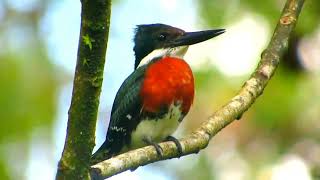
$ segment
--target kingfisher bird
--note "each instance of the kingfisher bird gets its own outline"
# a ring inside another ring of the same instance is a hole
[[[138,25],[135,32],[134,41],[135,62],[133,71],[122,84],[116,95],[111,112],[111,117],[105,141],[97,151],[93,154],[91,162],[93,164],[112,157],[121,153],[148,145],[153,145],[159,155],[162,155],[162,149],[157,143],[168,140],[173,141],[176,145],[180,153],[182,153],[182,147],[177,139],[171,136],[177,128],[180,123],[189,111],[194,98],[194,79],[192,71],[189,65],[184,61],[183,57],[187,51],[189,46],[212,38],[225,32],[225,29],[219,29],[191,32],[187,32],[178,28],[163,24],[146,24],[142,25]]]

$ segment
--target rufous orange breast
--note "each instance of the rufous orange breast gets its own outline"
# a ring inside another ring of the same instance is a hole
[[[169,107],[173,103],[179,102],[182,103],[181,109],[184,114],[187,114],[193,101],[194,95],[194,78],[190,66],[182,59],[177,58],[173,57],[164,57],[149,65],[145,73],[144,79],[140,93],[142,99],[143,111],[152,112],[156,112],[162,107]]]

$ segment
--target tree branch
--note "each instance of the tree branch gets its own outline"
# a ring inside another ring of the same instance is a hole
[[[95,131],[99,100],[103,78],[103,74],[109,30],[111,0],[82,0],[81,19],[81,27],[79,41],[77,61],[73,86],[72,100],[68,114],[68,126],[65,144],[61,159],[59,162],[56,179],[90,179],[89,171],[90,165],[89,163],[92,151],[95,144]]]
[[[186,155],[199,152],[199,151],[207,146],[211,138],[235,119],[240,117],[254,102],[262,93],[268,82],[273,75],[280,61],[280,58],[284,53],[288,45],[289,36],[296,24],[300,12],[304,2],[304,0],[287,0],[286,4],[284,8],[272,38],[267,48],[262,53],[260,62],[254,73],[251,76],[244,84],[239,93],[220,109],[211,116],[194,132],[180,141],[183,149],[183,155]],[[163,157],[159,158],[153,146],[149,146],[131,151],[125,153],[104,161],[92,166],[91,171],[91,175],[92,179],[101,179],[109,177],[127,170],[132,169],[161,160],[179,157],[177,149],[174,143],[170,142],[159,143],[163,150]]]

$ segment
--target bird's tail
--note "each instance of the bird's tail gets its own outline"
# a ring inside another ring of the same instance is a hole
[[[114,155],[111,152],[110,148],[106,142],[107,141],[105,141],[96,152],[92,155],[91,159],[90,164],[93,165],[104,160],[111,158]]]

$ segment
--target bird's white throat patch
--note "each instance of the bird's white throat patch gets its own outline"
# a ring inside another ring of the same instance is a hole
[[[184,59],[183,58],[187,51],[189,46],[181,46],[177,47],[169,48],[156,49],[154,50],[146,56],[141,60],[138,66],[139,67],[143,65],[147,64],[152,60],[156,58],[159,58],[165,56],[176,57],[182,59]]]

